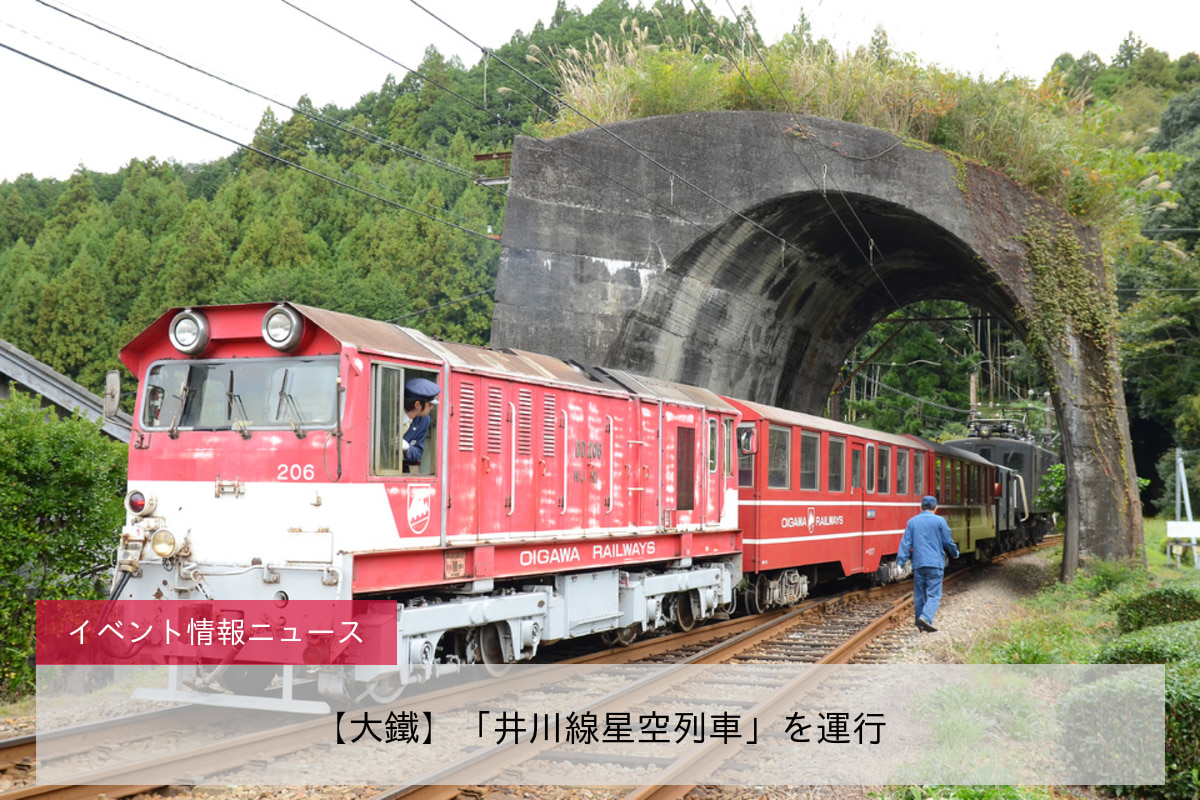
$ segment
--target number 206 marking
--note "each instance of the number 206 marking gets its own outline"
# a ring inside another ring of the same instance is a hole
[[[282,481],[309,481],[315,479],[315,467],[311,464],[279,464],[278,469],[277,480]]]

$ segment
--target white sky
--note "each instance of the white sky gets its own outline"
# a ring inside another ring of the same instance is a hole
[[[1147,7],[1122,2],[1112,14],[1096,3],[1077,0],[1018,0],[973,4],[955,0],[733,0],[734,7],[751,6],[765,40],[772,44],[792,27],[803,9],[817,37],[829,38],[841,51],[867,43],[877,25],[883,26],[894,49],[914,53],[921,62],[994,79],[1004,73],[1040,79],[1060,53],[1092,51],[1109,62],[1129,30],[1173,59],[1200,48],[1200,4],[1193,0],[1165,0]],[[402,68],[337,34],[279,0],[69,0],[45,0],[267,96],[292,104],[306,92],[318,109],[329,102],[345,108],[380,86],[388,72],[402,77]],[[234,145],[165,118],[0,47],[0,106],[6,110],[0,130],[0,182],[24,173],[66,179],[80,163],[95,171],[114,172],[134,158],[156,157],[185,163],[214,160],[233,152]],[[4,0],[0,5],[0,42],[240,141],[248,142],[268,103],[191,72],[29,0]],[[292,0],[298,6],[409,67],[418,67],[429,43],[471,65],[479,60],[479,50],[407,0]],[[552,16],[556,0],[421,0],[423,5],[482,46],[499,47],[518,29],[528,31]],[[496,64],[494,85],[519,87],[518,80]],[[708,0],[713,11],[733,17],[727,0]],[[569,4],[589,11],[598,0],[580,0]],[[285,120],[291,113],[279,107],[275,115]]]

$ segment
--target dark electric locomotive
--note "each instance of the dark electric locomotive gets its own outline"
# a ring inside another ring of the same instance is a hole
[[[968,438],[948,441],[945,445],[974,453],[1002,467],[999,502],[1002,516],[995,546],[999,553],[1038,542],[1054,529],[1055,521],[1051,510],[1038,503],[1037,492],[1047,471],[1061,461],[1057,453],[1039,444],[1021,421],[1007,419],[972,419],[968,426]]]

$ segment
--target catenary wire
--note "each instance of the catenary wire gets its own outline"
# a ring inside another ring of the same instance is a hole
[[[875,244],[875,240],[849,199],[828,170],[828,165],[821,156],[817,155],[824,169],[823,174],[829,176],[847,208],[868,240],[870,253],[866,253],[823,190],[821,194],[834,217],[853,244],[897,309],[903,308],[874,265],[874,255],[877,251],[881,260],[885,260],[884,255]],[[752,37],[746,37],[750,40],[751,48],[790,113],[796,114],[789,99],[767,64]],[[743,81],[765,109],[767,106],[736,59],[726,52],[726,57],[734,65]],[[724,49],[721,38],[696,0],[692,0],[693,6],[720,46]],[[821,188],[816,177],[795,151],[790,149],[798,163],[816,188]],[[735,20],[746,36],[745,26],[730,2],[730,8]],[[898,137],[895,144],[871,158],[877,158],[899,145],[903,141]],[[815,144],[806,137],[800,137],[808,142],[811,149],[816,153]],[[780,134],[787,134],[782,129]]]
[[[6,22],[2,22],[5,26],[23,35],[52,47],[67,55],[80,59],[94,66],[104,70],[116,77],[130,82],[155,93],[186,106],[200,113],[214,118],[228,125],[235,127],[240,127],[239,123],[233,121],[212,113],[183,99],[157,89],[141,81],[131,77],[49,41],[33,33]],[[397,196],[404,196],[399,191],[333,163],[321,161],[322,165],[337,169],[343,174],[369,184]],[[435,206],[412,195],[408,195],[408,199],[415,203],[434,209],[439,213],[451,216],[468,223],[473,222],[452,210]],[[263,137],[268,141],[284,149],[289,150],[301,156],[312,156],[312,154],[298,149],[273,137]],[[183,62],[155,51],[151,47],[147,49],[183,65]],[[105,29],[85,20],[78,20],[103,30]],[[112,33],[119,38],[130,41],[121,34]],[[290,164],[292,163],[281,159],[281,163]],[[202,70],[196,70],[204,74],[208,75]],[[267,98],[269,102],[276,102]]]
[[[610,182],[643,199],[653,206],[663,210],[665,214],[682,221],[705,233],[712,233],[711,228],[681,215],[678,211],[667,206],[615,178],[610,174],[586,162],[558,147],[547,139],[539,139],[540,144],[594,173],[606,181]],[[319,24],[378,55],[403,69],[408,68],[357,37],[327,22],[287,0],[280,0],[286,5],[303,14]],[[524,75],[495,55],[493,51],[480,47],[483,52],[497,58],[508,68],[553,98],[558,98],[552,92]],[[410,70],[435,86],[462,100],[478,110],[491,113],[469,99],[423,76],[418,72]],[[757,225],[773,238],[795,249],[793,245],[788,243],[776,234]],[[514,128],[517,124],[498,115],[491,114],[496,120]],[[633,147],[636,152],[649,158],[643,151]],[[464,36],[474,46],[479,47],[475,42]],[[663,166],[671,174],[684,179]],[[600,124],[594,123],[598,127],[604,129]]]
[[[216,137],[232,144],[236,147],[245,149],[346,189],[362,194],[396,208],[407,211],[434,222],[440,223],[491,242],[495,241],[488,235],[445,220],[349,184],[251,145],[239,142],[235,139],[142,101],[25,52],[4,42],[0,42],[0,47],[81,82],[197,130]]]
[[[415,0],[409,1],[437,21],[472,45],[496,60],[526,82],[551,97],[592,125],[654,165],[742,220],[779,242],[783,246],[802,254],[801,250],[793,244],[743,213],[725,203],[684,176],[679,174],[604,125],[596,121],[498,55],[493,51],[484,47]],[[290,5],[289,0],[280,0]]]
[[[331,119],[319,112],[313,113],[284,102],[187,62],[128,36],[68,10],[56,6],[46,0],[34,0],[43,6],[172,62],[192,71],[275,105],[286,108],[294,113],[384,147],[398,154],[419,160],[453,174],[474,180],[477,175],[465,169],[433,157],[418,150],[404,146],[335,119]]]

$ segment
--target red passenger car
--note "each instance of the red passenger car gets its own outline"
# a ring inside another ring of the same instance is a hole
[[[815,583],[857,574],[871,574],[880,582],[894,581],[905,575],[896,567],[895,554],[908,519],[919,511],[920,497],[935,493],[963,554],[973,552],[978,541],[996,537],[994,499],[995,467],[973,454],[929,443],[916,437],[894,435],[736,399],[732,402],[742,413],[742,431],[753,430],[757,452],[740,455],[738,474],[748,605],[755,612],[799,601]]]

